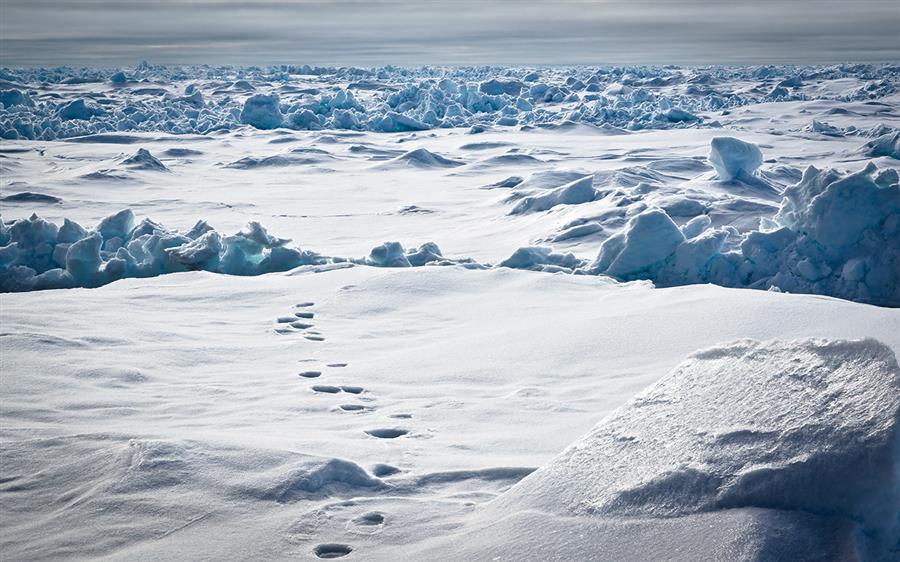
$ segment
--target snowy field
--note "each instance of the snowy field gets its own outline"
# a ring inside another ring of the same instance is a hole
[[[900,180],[900,68],[893,64],[810,67],[383,69],[163,67],[144,64],[125,70],[0,70],[0,290],[1,550],[9,560],[352,559],[361,560],[896,560],[900,555]]]

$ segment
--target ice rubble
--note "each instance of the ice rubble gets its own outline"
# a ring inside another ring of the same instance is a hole
[[[145,277],[188,271],[203,271],[246,276],[285,271],[304,265],[322,265],[328,263],[348,263],[378,267],[418,267],[426,265],[460,265],[466,268],[486,268],[470,259],[451,259],[443,256],[439,247],[432,241],[407,251],[399,242],[388,242],[376,247],[364,258],[327,257],[314,252],[288,246],[290,240],[273,236],[258,222],[250,222],[235,235],[223,235],[201,220],[187,233],[170,230],[150,219],[145,219],[136,225],[133,211],[126,209],[100,220],[95,228],[89,230],[66,218],[61,228],[35,215],[26,219],[14,221],[8,226],[0,223],[0,291],[9,292],[80,287],[98,287],[122,278]]]
[[[818,516],[823,528],[838,517],[852,530],[841,538],[866,559],[885,559],[900,539],[898,461],[900,457],[900,366],[889,347],[871,339],[852,341],[803,340],[791,342],[746,340],[699,351],[601,422],[552,461],[520,482],[488,508],[495,514],[530,510],[565,516],[609,517],[678,518],[695,514],[752,508]]]
[[[896,169],[880,170],[872,162],[862,170],[848,174],[808,167],[799,183],[786,189],[779,211],[759,229],[741,233],[731,226],[713,226],[710,217],[700,214],[679,227],[664,208],[650,207],[632,215],[621,229],[601,243],[596,259],[590,264],[569,253],[556,253],[550,247],[532,246],[520,248],[497,266],[539,271],[605,275],[624,281],[651,280],[659,287],[711,282],[723,286],[819,294],[887,306],[900,306],[900,188]],[[61,227],[34,216],[7,224],[0,222],[0,291],[19,291],[80,286],[93,287],[126,277],[143,277],[196,269],[238,275],[255,275],[333,261],[383,267],[408,267],[455,264],[470,268],[488,267],[468,259],[447,259],[433,241],[410,251],[397,242],[385,242],[363,259],[327,257],[287,246],[288,240],[273,237],[255,221],[233,236],[223,236],[201,220],[189,233],[173,232],[148,219],[135,226],[134,214],[128,209],[104,219],[91,231],[67,219]],[[594,199],[591,175],[547,192],[545,196],[526,197],[517,205],[518,214]],[[571,226],[594,232],[591,223]]]
[[[474,67],[450,68],[314,68],[287,65],[264,67],[173,67],[142,64],[134,69],[1,69],[5,89],[0,92],[0,136],[7,139],[61,139],[101,133],[143,131],[202,134],[247,125],[258,128],[337,129],[400,132],[449,127],[540,126],[582,123],[601,127],[609,131],[718,125],[703,113],[723,111],[753,103],[809,99],[872,100],[896,92],[897,65],[849,65],[814,67],[740,67],[684,68],[677,67],[525,68]],[[106,85],[88,97],[60,97],[52,85],[90,82]],[[828,95],[805,84],[842,79],[866,81],[862,87]],[[757,83],[756,87],[735,90],[729,85],[738,82]]]
[[[871,161],[863,170],[845,175],[836,171],[807,168],[798,184],[787,188],[777,212],[771,219],[763,219],[760,229],[742,233],[729,226],[711,228],[711,218],[699,213],[680,228],[671,217],[676,208],[649,207],[630,217],[624,227],[603,242],[594,263],[583,265],[577,260],[564,263],[549,248],[523,247],[500,266],[537,270],[556,270],[561,266],[577,273],[607,275],[623,281],[646,279],[660,286],[712,283],[728,287],[744,287],[826,295],[887,306],[900,306],[900,186],[896,169],[879,170]],[[760,181],[748,175],[761,161],[758,147],[732,139],[714,138],[710,160],[727,175],[749,181]],[[558,187],[537,199],[531,197],[521,200],[511,214],[551,208],[546,204],[534,205],[534,201],[554,200]],[[586,224],[575,224],[570,228],[583,228]]]

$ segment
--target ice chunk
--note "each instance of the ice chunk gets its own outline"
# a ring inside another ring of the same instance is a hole
[[[762,163],[763,157],[761,151],[756,145],[731,137],[715,137],[711,142],[711,150],[709,156],[709,162],[715,169],[721,181],[730,181],[734,179],[740,179],[741,175],[750,176]]]
[[[135,216],[130,209],[125,209],[106,217],[97,225],[96,230],[102,237],[103,241],[116,237],[124,240],[129,238],[130,233],[134,227]]]
[[[900,131],[892,133],[888,133],[878,137],[868,142],[860,149],[860,153],[868,158],[887,157],[900,160]]]
[[[100,252],[103,239],[99,233],[95,233],[76,242],[69,247],[66,257],[66,269],[77,284],[84,286],[94,286],[100,284],[100,269],[103,262]]]
[[[410,267],[411,265],[403,247],[399,242],[385,242],[385,243],[372,249],[369,255],[364,261],[367,265],[379,267]]]
[[[433,242],[429,242],[422,245],[417,249],[408,251],[406,256],[411,266],[418,267],[432,262],[439,261],[444,259],[441,251],[437,244]]]
[[[611,276],[621,280],[631,280],[653,275],[675,251],[679,244],[685,241],[685,236],[666,213],[659,209],[649,209],[630,219],[623,231],[609,238],[602,244],[597,258],[591,266],[592,272]]]
[[[84,100],[79,98],[69,102],[60,108],[57,114],[60,119],[65,120],[88,120],[95,116],[102,116],[106,112],[101,108],[86,104]]]
[[[519,247],[510,257],[498,264],[499,267],[506,267],[516,269],[525,269],[550,272],[561,271],[570,271],[580,266],[583,262],[570,253],[562,254],[553,252],[552,248],[540,246]]]
[[[244,103],[240,116],[241,123],[248,124],[258,129],[274,129],[280,127],[283,121],[283,117],[279,105],[279,99],[277,95],[255,94],[247,99]]]

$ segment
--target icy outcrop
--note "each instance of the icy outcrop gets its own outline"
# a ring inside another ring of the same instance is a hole
[[[169,170],[159,159],[154,156],[145,148],[139,148],[137,152],[131,156],[121,160],[121,164],[133,170],[158,171],[168,172]]]
[[[91,231],[67,219],[61,228],[35,215],[27,219],[15,221],[8,227],[4,226],[0,250],[0,291],[22,291],[78,287],[97,287],[121,278],[146,277],[192,270],[200,270],[237,275],[254,275],[291,269],[301,265],[323,264],[327,259],[316,253],[287,247],[288,240],[272,236],[258,223],[252,222],[233,236],[223,236],[201,221],[185,235],[169,230],[147,218],[135,227],[135,216],[128,208],[105,218]]]
[[[857,528],[855,551],[872,560],[886,559],[900,538],[900,470],[900,369],[890,348],[874,340],[840,341],[806,340],[790,342],[745,340],[700,351],[613,413],[547,465],[527,477],[493,503],[490,510],[504,514],[532,510],[566,516],[668,518],[749,508],[785,511],[839,519]]]
[[[900,160],[900,131],[884,134],[866,143],[859,151],[862,155],[868,158],[887,157]]]
[[[888,306],[900,306],[900,201],[900,187],[894,170],[879,171],[872,163],[857,173],[843,175],[833,170],[807,169],[799,183],[787,189],[777,215],[766,221],[766,229],[741,235],[729,227],[700,229],[705,220],[699,218],[680,230],[662,209],[649,209],[630,219],[624,228],[603,243],[597,258],[586,272],[611,276],[621,280],[648,279],[661,287],[706,282],[730,287],[777,288],[783,291],[820,294]],[[739,249],[733,251],[723,250],[729,240]]]
[[[517,215],[545,211],[559,205],[575,205],[592,201],[596,198],[597,194],[593,186],[593,176],[587,176],[539,195],[528,196],[520,200],[508,214]]]
[[[244,103],[240,116],[241,123],[248,124],[258,129],[274,129],[280,127],[283,122],[283,116],[280,109],[278,96],[274,95],[257,94],[248,98]]]
[[[571,253],[562,254],[553,252],[551,248],[539,246],[518,248],[509,258],[499,263],[498,267],[548,272],[570,272],[584,263]]]
[[[709,162],[716,170],[718,177],[721,181],[729,181],[752,175],[755,170],[762,164],[763,157],[761,151],[756,145],[731,137],[716,137],[711,142],[711,148],[709,156]]]

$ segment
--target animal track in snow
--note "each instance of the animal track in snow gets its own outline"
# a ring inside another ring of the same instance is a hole
[[[353,549],[351,546],[343,544],[331,543],[324,543],[316,546],[313,551],[318,558],[327,559],[339,558],[347,555],[351,553]]]
[[[328,366],[326,367],[335,368],[342,368],[347,366],[349,364],[345,363],[331,363],[326,365]]]
[[[394,439],[408,434],[409,430],[398,428],[382,428],[378,429],[366,430],[366,433],[374,437],[384,439]]]
[[[329,385],[315,385],[311,387],[313,391],[319,393],[323,393],[336,394],[341,392],[340,387]]]
[[[298,373],[298,376],[306,378],[316,378],[322,375],[321,371],[305,371],[303,372]]]
[[[356,412],[369,411],[373,409],[372,407],[360,404],[343,404],[338,407],[342,410],[350,412]]]
[[[297,312],[293,314],[297,318],[306,319],[310,319],[314,318],[314,312],[303,311],[301,312]],[[287,321],[292,321],[295,319],[291,318],[291,319]]]

